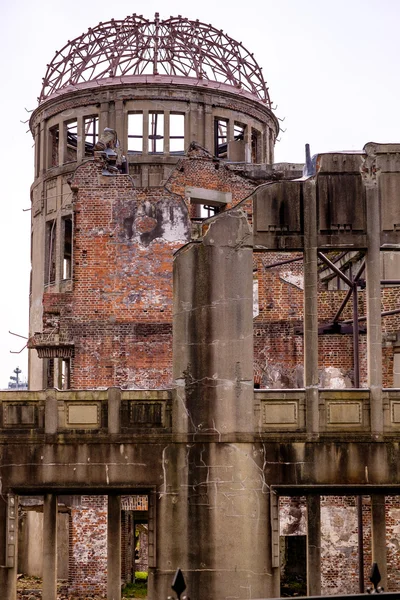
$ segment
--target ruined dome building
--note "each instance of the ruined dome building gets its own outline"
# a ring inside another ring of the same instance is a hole
[[[274,162],[274,146],[280,128],[260,66],[244,46],[210,25],[179,17],[149,20],[137,14],[98,25],[67,44],[55,54],[47,69],[30,125],[35,142],[35,177],[32,187],[32,268],[30,298],[29,391],[0,391],[0,536],[0,593],[5,600],[15,600],[17,572],[43,575],[42,600],[55,600],[57,577],[67,579],[67,593],[79,597],[97,594],[120,599],[121,583],[134,580],[136,570],[149,570],[148,598],[167,598],[176,568],[182,568],[192,600],[279,597],[281,580],[292,575],[307,580],[308,593],[355,591],[363,586],[371,562],[378,562],[385,588],[398,589],[400,566],[396,543],[399,510],[400,354],[399,349],[400,145],[368,143],[361,152],[320,154],[303,165]]]

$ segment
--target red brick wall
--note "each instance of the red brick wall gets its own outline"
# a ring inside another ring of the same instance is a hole
[[[97,594],[104,594],[107,583],[107,496],[81,496],[81,505],[71,508],[70,542],[69,549],[69,594],[74,595],[91,596]]]

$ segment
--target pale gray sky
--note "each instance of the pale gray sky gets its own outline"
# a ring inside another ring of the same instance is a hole
[[[10,350],[20,351],[25,341],[7,334],[9,330],[24,335],[28,335],[28,303],[30,260],[30,211],[29,189],[33,179],[33,159],[32,140],[27,124],[20,123],[30,118],[27,111],[35,108],[46,66],[65,43],[102,21],[121,19],[134,12],[151,18],[157,10],[162,18],[179,15],[200,20],[221,29],[249,49],[263,68],[277,116],[284,119],[280,141],[276,147],[276,161],[303,161],[305,143],[310,142],[312,153],[333,150],[361,149],[366,142],[400,142],[400,98],[399,55],[400,2],[396,0],[307,0],[252,0],[248,2],[207,0],[192,4],[184,0],[171,0],[167,3],[151,0],[144,2],[97,0],[39,1],[15,0],[1,6],[0,66],[2,77],[1,113],[2,117],[2,187],[0,231],[0,269],[2,285],[0,297],[0,388],[6,387],[10,375],[17,364],[27,374],[27,351],[10,355]]]

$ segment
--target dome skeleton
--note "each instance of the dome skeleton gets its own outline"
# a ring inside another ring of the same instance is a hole
[[[126,76],[164,75],[178,77],[188,77],[217,82],[243,89],[271,107],[268,91],[261,69],[251,53],[241,44],[219,30],[198,21],[192,21],[181,16],[160,20],[157,12],[154,19],[150,21],[135,14],[123,20],[102,23],[66,44],[54,57],[47,69],[39,99],[42,102],[59,90],[91,81],[96,81]]]

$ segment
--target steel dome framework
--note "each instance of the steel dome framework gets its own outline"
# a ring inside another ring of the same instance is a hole
[[[232,39],[222,31],[196,20],[192,21],[181,16],[160,20],[157,12],[153,21],[147,20],[141,15],[134,14],[122,20],[113,20],[102,23],[66,44],[61,50],[57,52],[49,65],[43,81],[39,102],[43,101],[56,92],[61,89],[87,82],[133,75],[163,75],[187,77],[224,83],[249,92],[271,108],[271,104],[267,87],[262,74],[262,70],[250,52],[240,43]]]

